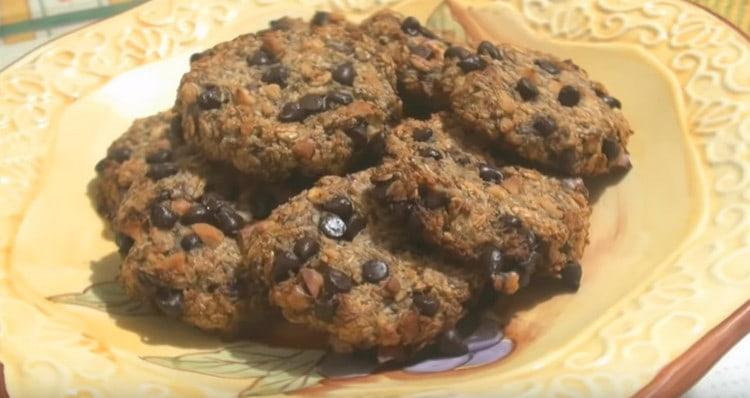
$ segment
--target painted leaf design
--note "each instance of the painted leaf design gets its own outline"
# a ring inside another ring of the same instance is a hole
[[[120,284],[114,281],[108,281],[106,282],[96,283],[86,288],[81,293],[68,293],[47,297],[51,301],[59,303],[76,305],[88,307],[118,315],[138,316],[153,315],[159,315],[156,311],[147,304],[131,299],[126,293]]]
[[[213,351],[191,353],[173,357],[148,356],[143,359],[154,364],[174,369],[188,371],[216,377],[241,379],[246,378],[266,378],[277,373],[291,372],[315,365],[325,352],[317,350],[305,350],[285,348],[277,348],[255,343],[247,343]]]
[[[448,5],[443,1],[431,14],[426,21],[426,26],[431,29],[442,34],[446,34],[456,41],[461,42],[465,41],[466,37],[464,29],[454,18]]]
[[[258,380],[255,384],[244,390],[239,395],[240,398],[278,394],[297,390],[317,384],[323,377],[318,374],[315,368],[317,360],[316,361],[298,362],[295,367],[291,367],[283,371],[277,372]]]

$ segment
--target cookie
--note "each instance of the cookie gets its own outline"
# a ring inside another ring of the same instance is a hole
[[[152,304],[166,315],[177,318],[205,330],[230,334],[247,329],[263,319],[268,312],[267,291],[263,285],[250,278],[242,266],[241,255],[235,235],[241,228],[255,219],[249,211],[240,209],[237,203],[245,203],[259,191],[243,187],[234,201],[223,200],[213,189],[217,184],[198,174],[182,169],[175,174],[157,180],[145,179],[132,186],[125,195],[113,223],[117,231],[121,253],[126,254],[118,277],[131,297]]]
[[[96,164],[97,176],[93,184],[94,198],[97,209],[106,220],[111,220],[115,214],[124,194],[133,183],[145,178],[147,174],[168,174],[176,171],[179,167],[174,161],[174,148],[181,145],[181,136],[179,119],[174,111],[170,110],[147,117],[135,120],[126,132],[112,143],[108,149],[105,157]],[[203,161],[181,152],[176,157],[183,167]]]
[[[454,267],[407,244],[406,230],[390,223],[386,214],[379,211],[370,194],[370,170],[341,177],[325,176],[312,188],[302,193],[276,209],[269,218],[242,231],[241,246],[250,270],[270,286],[270,302],[280,308],[287,320],[328,332],[333,349],[342,352],[375,348],[382,352],[397,351],[414,352],[450,330],[465,313],[482,286],[479,275],[470,270]]]
[[[318,13],[310,23],[288,18],[272,23],[271,28],[254,34],[243,35],[231,41],[220,44],[193,60],[190,71],[183,76],[178,91],[176,106],[181,115],[185,138],[211,159],[230,161],[240,171],[264,180],[282,180],[292,175],[315,176],[346,173],[359,160],[367,157],[369,139],[383,130],[386,123],[400,117],[401,103],[395,91],[395,77],[393,61],[379,50],[375,43],[358,28],[334,14]]]
[[[481,42],[475,54],[462,49],[450,50],[440,82],[441,89],[448,96],[451,108],[467,126],[486,138],[492,145],[509,152],[537,166],[574,176],[593,176],[607,173],[615,169],[629,169],[631,165],[627,150],[628,139],[633,133],[621,110],[621,102],[609,94],[604,86],[589,79],[586,72],[570,60],[563,61],[552,55],[511,45]]]
[[[440,113],[425,121],[407,119],[386,137],[386,157],[392,158],[374,172],[372,178],[379,201],[425,242],[446,252],[469,268],[480,270],[491,280],[496,290],[510,294],[527,285],[533,273],[555,276],[576,287],[579,281],[569,277],[575,268],[580,279],[580,259],[587,242],[590,212],[585,185],[579,178],[558,179],[545,176],[535,170],[514,166],[500,166],[474,143],[451,114]]]
[[[443,107],[445,103],[443,96],[438,94],[435,89],[435,84],[441,76],[445,51],[449,48],[449,44],[434,33],[420,24],[416,18],[404,16],[389,10],[383,10],[363,21],[360,25],[365,32],[374,39],[394,61],[396,65],[397,82],[400,95],[405,99],[405,107],[414,102],[421,106],[431,109],[437,109]]]

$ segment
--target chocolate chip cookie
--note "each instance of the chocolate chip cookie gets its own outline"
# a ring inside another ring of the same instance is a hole
[[[392,159],[377,169],[372,177],[379,203],[385,203],[392,214],[400,218],[427,243],[440,248],[469,267],[480,270],[491,280],[497,290],[510,294],[525,286],[533,272],[564,278],[572,287],[577,287],[578,280],[572,277],[574,270],[580,280],[579,260],[587,242],[590,210],[585,186],[579,178],[558,179],[545,176],[534,170],[513,166],[500,166],[471,141],[452,114],[440,113],[425,121],[407,120],[394,129],[386,139],[386,156]]]
[[[182,320],[205,330],[232,333],[248,328],[262,319],[267,313],[267,291],[264,285],[248,277],[242,266],[241,255],[236,238],[238,230],[255,219],[247,207],[240,209],[239,203],[251,203],[250,196],[258,195],[258,191],[245,188],[230,202],[217,194],[216,183],[190,171],[182,170],[175,174],[158,179],[144,179],[131,186],[123,199],[113,223],[118,233],[118,244],[125,255],[119,278],[131,297],[151,303],[165,314]]]
[[[270,287],[270,299],[290,322],[305,324],[328,332],[333,349],[340,351],[376,348],[384,352],[391,350],[413,351],[432,342],[443,333],[450,330],[465,313],[481,286],[481,276],[466,268],[454,267],[407,244],[406,230],[390,223],[388,216],[379,210],[370,194],[370,169],[343,177],[329,176],[321,178],[316,185],[277,208],[267,220],[242,229],[241,245],[249,269]]]
[[[126,132],[112,143],[108,149],[106,157],[99,161],[96,166],[97,176],[94,182],[94,193],[97,209],[106,219],[111,220],[115,214],[124,194],[133,183],[145,178],[147,174],[154,175],[166,175],[175,173],[180,167],[200,167],[205,162],[198,157],[180,152],[176,155],[173,149],[181,145],[181,136],[179,122],[176,112],[169,110],[147,117],[135,120]],[[175,158],[181,165],[176,165]]]
[[[211,159],[226,159],[241,171],[265,180],[282,180],[293,174],[312,176],[344,173],[359,159],[366,157],[369,139],[380,132],[388,121],[399,118],[402,105],[395,91],[394,64],[361,29],[345,21],[337,14],[319,13],[308,23],[288,18],[272,23],[271,28],[217,45],[192,61],[190,71],[182,77],[175,106],[181,114],[185,137]]]
[[[592,176],[606,173],[614,169],[626,169],[631,167],[626,144],[633,133],[623,115],[620,101],[609,94],[604,86],[589,79],[586,72],[570,60],[561,60],[549,54],[505,44],[493,44],[487,41],[480,43],[475,53],[457,47],[449,50],[440,84],[449,99],[451,108],[467,126],[475,130],[495,145],[541,167],[576,176]]]
[[[435,90],[435,82],[439,80],[443,67],[444,52],[449,48],[449,44],[434,33],[420,24],[416,18],[404,16],[389,10],[379,12],[365,20],[360,25],[365,32],[376,40],[392,58],[396,64],[397,79],[399,92],[407,103],[417,102],[421,105],[433,109],[439,108],[445,105],[442,95],[438,95]]]

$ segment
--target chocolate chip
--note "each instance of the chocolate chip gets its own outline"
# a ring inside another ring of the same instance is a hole
[[[385,150],[385,134],[381,131],[376,134],[368,141],[366,149],[368,160],[374,162],[379,161],[383,157]]]
[[[244,225],[244,219],[232,209],[227,206],[223,206],[216,211],[213,215],[213,224],[220,229],[226,234],[234,234]]]
[[[482,180],[490,182],[497,182],[501,181],[504,177],[502,173],[498,170],[486,164],[479,165],[479,175]]]
[[[383,280],[388,277],[389,273],[389,268],[388,264],[383,261],[379,260],[369,260],[361,265],[362,275],[363,280],[370,283],[377,283]]]
[[[325,109],[325,99],[323,95],[315,94],[306,94],[298,100],[300,108],[308,114],[318,113]]]
[[[119,148],[115,148],[111,150],[108,157],[117,162],[121,163],[127,160],[131,157],[132,153],[132,149],[125,147],[121,147]]]
[[[317,241],[310,237],[305,236],[301,238],[296,241],[293,247],[293,251],[296,256],[302,261],[306,261],[313,256],[318,253],[320,247]]]
[[[488,41],[482,41],[479,45],[477,49],[477,53],[481,55],[486,55],[492,58],[492,59],[499,60],[503,58],[501,53],[499,49],[494,45]]]
[[[330,238],[335,239],[339,239],[343,237],[346,233],[347,227],[344,221],[338,216],[334,214],[326,214],[320,219],[319,228],[324,234]]]
[[[567,263],[565,267],[561,270],[561,275],[563,283],[571,290],[576,291],[579,289],[582,276],[582,267],[576,262],[572,262],[572,261]]]
[[[443,157],[441,153],[435,149],[433,148],[424,148],[419,152],[421,156],[436,159],[434,160],[439,160]]]
[[[110,158],[103,158],[96,163],[95,168],[96,173],[100,173],[104,171],[109,163]]]
[[[432,137],[433,133],[432,129],[428,128],[418,128],[413,131],[412,135],[414,140],[417,141],[421,142],[429,140]]]
[[[417,45],[419,46],[414,46],[410,47],[410,51],[412,54],[425,59],[429,59],[430,58],[432,54],[432,50],[431,49],[427,47],[422,45]]]
[[[449,198],[443,193],[432,190],[428,190],[422,193],[422,201],[425,207],[429,209],[436,209],[444,207],[450,202]]]
[[[321,11],[316,11],[314,15],[311,20],[311,24],[315,26],[322,26],[328,23],[330,19],[330,14],[329,12]]]
[[[262,49],[260,49],[246,59],[249,66],[256,66],[267,65],[271,64],[275,62],[275,58],[272,54]]]
[[[353,211],[353,206],[351,202],[347,197],[341,196],[336,196],[322,205],[321,208],[327,211],[335,214],[339,216],[344,219],[349,219]]]
[[[367,131],[368,123],[365,121],[361,121],[351,128],[344,130],[347,135],[353,142],[355,146],[360,147],[366,145],[367,141]]]
[[[194,234],[190,234],[185,236],[181,239],[180,244],[184,251],[189,251],[202,246],[203,242],[198,235]]]
[[[334,91],[328,93],[325,98],[326,102],[326,109],[332,109],[340,105],[347,105],[353,102],[353,98],[351,94],[343,91]]]
[[[164,288],[157,289],[155,296],[155,304],[166,316],[174,318],[179,317],[183,311],[183,298],[182,291],[174,289]]]
[[[284,66],[280,65],[273,65],[265,72],[260,81],[271,84],[278,84],[281,88],[286,87],[286,80],[288,77],[288,71]]]
[[[558,67],[551,61],[542,59],[538,59],[534,61],[536,65],[545,71],[553,75],[556,75],[560,73],[560,71]]]
[[[543,136],[547,136],[555,131],[557,127],[555,121],[550,117],[540,115],[535,117],[532,124],[533,129],[539,134]]]
[[[527,78],[520,78],[516,85],[516,90],[524,101],[529,101],[534,99],[538,96],[539,92],[535,85]]]
[[[172,163],[157,163],[149,166],[149,169],[146,174],[148,177],[154,180],[158,180],[175,174],[179,171],[176,165]]]
[[[572,173],[574,167],[576,163],[577,159],[575,148],[566,148],[560,152],[557,156],[557,160],[564,170]]]
[[[570,107],[574,106],[578,104],[580,100],[580,93],[575,87],[568,85],[564,85],[561,89],[558,95],[558,101],[564,106]]]
[[[605,95],[601,97],[604,102],[611,108],[614,108],[621,109],[621,102],[616,98],[611,96]]]
[[[204,110],[209,110],[219,108],[226,100],[225,96],[220,88],[215,86],[210,86],[198,96],[197,102],[200,108]]]
[[[292,23],[292,19],[289,17],[283,17],[276,20],[273,20],[269,22],[269,24],[272,29],[279,30],[286,30],[290,29],[293,25]]]
[[[498,274],[507,270],[507,269],[502,252],[499,248],[489,245],[481,251],[479,258],[479,263],[487,276],[490,276]]]
[[[212,192],[204,195],[201,199],[201,204],[204,206],[208,213],[213,213],[215,212],[225,205],[224,201],[222,200],[220,196]]]
[[[602,142],[602,151],[608,159],[613,160],[619,155],[620,151],[620,147],[616,141],[612,139],[608,138],[604,138]]]
[[[522,226],[522,222],[519,218],[512,215],[507,214],[500,216],[500,221],[509,227],[513,228],[517,228]]]
[[[353,84],[356,74],[356,72],[352,63],[353,62],[345,62],[334,69],[331,76],[336,81],[342,84],[350,86]]]
[[[445,50],[444,54],[444,58],[454,58],[463,59],[471,55],[471,51],[463,47],[457,46],[452,46]]]
[[[147,163],[163,163],[171,160],[172,156],[172,152],[167,149],[163,149],[149,155],[146,158]]]
[[[206,53],[204,52],[199,52],[197,53],[193,53],[189,58],[189,62],[192,63],[198,60],[203,57]]]
[[[438,341],[438,350],[443,354],[450,356],[459,356],[468,353],[468,346],[462,339],[458,332],[454,329],[450,329],[441,335]]]
[[[337,308],[339,304],[339,299],[335,296],[316,303],[314,310],[316,317],[326,322],[330,322],[334,319]]]
[[[458,65],[464,73],[468,73],[474,71],[483,69],[488,65],[485,61],[477,55],[472,54],[458,61]]]
[[[131,237],[121,233],[117,233],[115,236],[115,242],[118,248],[118,251],[121,256],[124,257],[127,255],[133,245],[134,241]]]
[[[291,102],[284,105],[278,115],[278,120],[284,122],[296,122],[301,121],[305,119],[308,114],[303,110],[298,102]]]
[[[340,293],[345,293],[350,291],[353,286],[353,282],[351,278],[346,274],[340,271],[335,269],[329,268],[326,273],[325,276],[327,286],[329,286],[333,292]]]
[[[302,263],[293,253],[284,251],[276,251],[274,257],[274,263],[272,271],[272,275],[275,282],[280,282],[289,278],[300,269]]]
[[[430,317],[434,316],[438,311],[440,307],[440,303],[438,299],[430,295],[421,293],[415,293],[412,298],[414,304],[422,315]]]
[[[358,214],[352,216],[347,225],[347,230],[344,236],[345,239],[349,241],[353,240],[361,230],[365,228],[366,224],[366,219]]]
[[[151,206],[150,216],[151,218],[151,224],[156,227],[162,229],[168,229],[172,228],[177,221],[178,217],[169,207],[167,204],[160,203],[156,203]]]
[[[410,17],[405,18],[401,25],[402,31],[412,36],[416,36],[420,34],[421,30],[421,25],[419,21],[414,17],[410,16]]]

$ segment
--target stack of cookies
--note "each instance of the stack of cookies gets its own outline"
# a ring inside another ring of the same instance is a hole
[[[464,350],[455,325],[477,307],[480,297],[502,297],[530,287],[540,278],[552,278],[575,291],[583,275],[579,260],[587,243],[590,211],[587,190],[581,178],[630,168],[626,144],[632,133],[620,110],[621,104],[573,62],[508,44],[481,42],[473,52],[468,46],[451,43],[422,26],[417,19],[384,11],[356,25],[335,14],[317,12],[309,22],[288,17],[273,21],[268,29],[238,37],[190,57],[190,71],[182,77],[173,109],[139,120],[109,147],[106,157],[97,164],[96,202],[114,232],[123,261],[119,279],[133,298],[150,303],[161,312],[208,331],[229,334],[261,327],[279,311],[286,320],[326,332],[332,349],[342,352],[373,349],[389,357],[408,356],[441,340],[451,355]]]

